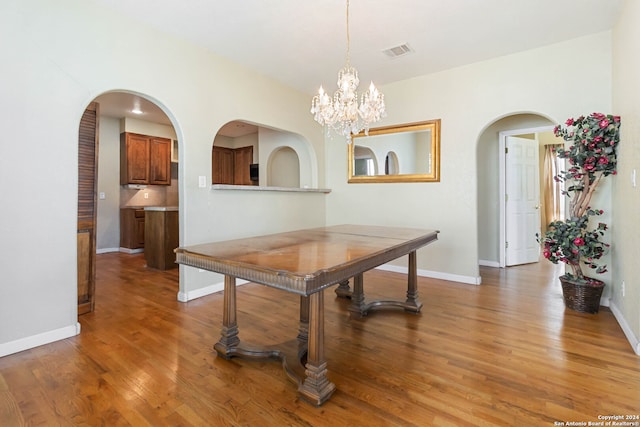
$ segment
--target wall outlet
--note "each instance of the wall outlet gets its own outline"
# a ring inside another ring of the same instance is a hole
[[[147,199],[149,198],[149,193],[145,192],[144,194],[144,198]]]
[[[622,297],[625,297],[625,284],[624,279],[621,284],[621,293]]]

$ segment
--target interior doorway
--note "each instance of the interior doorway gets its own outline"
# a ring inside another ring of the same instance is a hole
[[[499,139],[500,167],[500,240],[499,244],[500,252],[500,267],[505,267],[535,262],[539,261],[540,247],[536,239],[536,233],[542,233],[541,212],[544,208],[540,190],[542,177],[540,173],[542,166],[540,152],[544,150],[544,141],[548,140],[549,134],[553,135],[553,126],[541,126],[533,128],[519,129],[500,132]],[[514,160],[526,149],[536,151],[527,159]],[[513,167],[514,161],[519,167]],[[527,140],[532,142],[527,146]],[[545,134],[547,138],[540,137]]]
[[[90,252],[93,256],[93,263],[87,264],[84,247],[78,246],[78,272],[85,272],[95,264],[95,255],[110,252],[126,252],[127,248],[123,247],[123,208],[137,209],[140,213],[137,218],[136,242],[144,238],[144,223],[145,207],[157,207],[174,208],[178,218],[179,194],[179,162],[177,133],[171,120],[156,103],[143,95],[135,93],[118,91],[105,93],[95,98],[90,105],[97,105],[99,125],[96,136],[95,167],[90,172],[93,176],[93,186],[89,194],[95,202],[95,210],[91,227],[82,227],[94,230],[94,242]],[[121,145],[126,138],[121,137],[128,132],[149,136],[149,153],[159,159],[157,163],[144,167],[151,168],[150,173],[157,178],[159,172],[166,171],[162,185],[159,185],[159,181],[133,185],[123,184],[121,170]],[[78,299],[86,299],[85,287],[78,278]],[[85,161],[79,157],[79,170],[86,167]],[[164,145],[162,152],[158,149],[160,139]],[[89,310],[78,310],[79,315]],[[96,273],[94,268],[93,275],[94,283]],[[82,146],[79,136],[79,148]],[[177,228],[181,227],[177,219]],[[128,253],[141,252],[132,250]],[[92,308],[96,303],[92,300]]]
[[[545,117],[538,114],[514,114],[495,121],[487,126],[478,139],[477,151],[478,231],[478,253],[479,265],[493,267],[506,267],[506,222],[505,203],[506,197],[505,158],[505,137],[510,136],[524,136],[531,139],[541,139],[543,135],[553,135],[554,122]],[[535,232],[529,238],[529,243],[534,242],[535,248],[540,249],[535,241]],[[538,203],[539,209],[543,207]]]
[[[540,214],[541,209],[540,188],[540,163],[539,158],[540,142],[537,134],[550,130],[544,126],[543,128],[525,129],[500,132],[500,186],[501,190],[500,205],[501,230],[500,241],[500,261],[501,267],[530,263],[539,261],[540,249],[535,236],[541,231]]]

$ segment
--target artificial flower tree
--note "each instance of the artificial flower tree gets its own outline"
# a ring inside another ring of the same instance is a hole
[[[542,245],[543,256],[555,264],[561,261],[570,267],[571,273],[567,273],[568,277],[579,282],[592,283],[599,282],[585,276],[582,270],[582,265],[594,269],[596,273],[604,273],[607,267],[597,262],[610,246],[601,240],[608,226],[600,221],[595,228],[590,227],[590,218],[603,214],[602,210],[592,209],[591,200],[596,189],[604,177],[616,174],[617,156],[616,150],[620,137],[620,117],[598,113],[594,113],[588,116],[582,116],[576,119],[571,118],[566,121],[565,126],[558,125],[554,129],[555,135],[570,143],[570,148],[557,150],[557,157],[567,159],[567,170],[560,172],[554,179],[565,184],[563,192],[569,199],[569,211],[566,219],[550,223],[543,238],[537,237]]]

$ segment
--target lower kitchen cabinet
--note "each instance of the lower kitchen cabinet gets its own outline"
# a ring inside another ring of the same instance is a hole
[[[120,247],[133,250],[138,249],[143,249],[145,246],[145,212],[143,208],[122,208],[120,211]]]
[[[174,268],[178,266],[175,262],[176,258],[174,251],[179,245],[178,212],[178,208],[145,208],[145,257],[148,267],[162,270],[166,270]]]

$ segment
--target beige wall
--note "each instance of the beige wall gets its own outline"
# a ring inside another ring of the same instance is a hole
[[[441,230],[439,241],[418,252],[418,268],[450,279],[475,283],[480,280],[478,247],[480,220],[478,207],[481,200],[495,195],[495,189],[478,191],[479,177],[478,153],[481,135],[495,122],[507,116],[525,113],[535,114],[557,122],[570,116],[586,112],[611,110],[611,34],[607,32],[591,36],[399,82],[382,87],[389,114],[382,125],[408,123],[437,118],[442,119],[441,144],[441,181],[437,183],[376,184],[346,184],[347,151],[342,141],[326,140],[327,184],[333,191],[328,198],[327,219],[328,224],[360,222],[370,224],[405,225]],[[600,59],[576,73],[575,64],[582,63],[584,57],[596,57]]]
[[[217,130],[225,123],[238,119],[286,130],[304,140],[315,161],[313,182],[324,184],[324,157],[322,131],[308,113],[309,97],[261,75],[95,5],[79,0],[8,0],[0,3],[0,40],[12,42],[2,44],[3,67],[0,82],[0,122],[6,143],[0,161],[0,182],[13,184],[3,190],[0,224],[3,246],[2,262],[3,278],[0,288],[0,355],[6,354],[76,334],[78,325],[76,279],[77,140],[80,117],[86,106],[101,93],[114,90],[124,90],[143,95],[160,106],[172,121],[179,141],[180,221],[181,245],[323,225],[325,221],[325,194],[224,192],[198,187],[198,176],[211,177],[211,145]],[[186,293],[222,281],[219,276],[181,267],[181,292]],[[270,102],[279,99],[283,106],[274,109]]]
[[[614,220],[611,228],[613,235],[612,258],[612,300],[611,307],[635,349],[636,353],[640,354],[640,244],[640,186],[633,188],[631,178],[634,169],[639,175],[637,180],[640,185],[640,26],[640,2],[633,0],[625,0],[618,22],[613,30],[613,105],[615,114],[621,115],[622,120],[618,175],[613,181],[613,204]],[[622,284],[624,280],[625,286],[624,297],[622,293]]]
[[[97,200],[97,221],[96,244],[98,252],[107,252],[117,250],[120,245],[119,219],[120,197],[120,176],[119,172],[120,152],[120,143],[119,139],[120,127],[119,119],[104,117],[100,117],[99,126],[99,144],[97,192],[104,193],[105,198]]]

